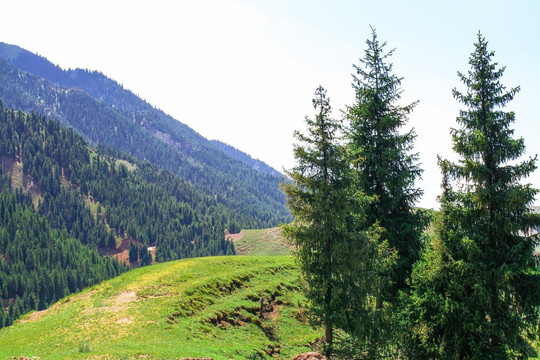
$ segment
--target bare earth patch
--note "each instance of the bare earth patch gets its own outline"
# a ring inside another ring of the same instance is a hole
[[[240,233],[234,234],[230,234],[226,229],[225,234],[226,239],[229,239],[233,241],[234,242],[239,240],[243,238],[244,234],[242,231]]]
[[[132,302],[137,300],[137,295],[135,291],[125,291],[120,294],[115,298],[114,303],[119,306],[127,303]]]
[[[22,169],[23,169],[21,162],[18,162],[13,158],[6,156],[0,156],[0,165],[2,168],[2,172],[12,177],[12,186],[16,188],[20,188],[26,193],[30,192],[32,199],[35,208],[37,208],[38,203],[42,195],[42,191],[38,184],[36,183],[30,175],[23,173]]]
[[[293,360],[326,360],[327,358],[321,354],[314,352],[310,352],[306,353],[300,354],[294,357]]]
[[[116,323],[122,325],[127,325],[133,323],[133,319],[130,315],[130,317],[125,317],[117,320]]]
[[[115,248],[104,249],[100,249],[100,255],[110,256],[114,257],[117,261],[129,265],[129,245],[131,240],[128,238],[123,238],[119,246]]]
[[[46,310],[36,311],[31,313],[28,318],[20,321],[22,323],[35,321],[39,319],[49,311],[49,309],[44,309]]]
[[[19,320],[22,323],[29,322],[33,322],[38,320],[48,313],[55,311],[62,307],[65,303],[78,299],[89,299],[92,294],[96,292],[96,290],[89,291],[90,292],[72,297],[73,298],[66,298],[60,302],[58,302],[51,307],[40,311],[35,311],[29,314],[28,318]]]

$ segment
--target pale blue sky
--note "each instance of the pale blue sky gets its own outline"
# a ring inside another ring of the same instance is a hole
[[[272,0],[124,1],[98,0],[90,2],[3,0],[0,27],[0,41],[15,44],[42,55],[65,68],[79,67],[99,70],[207,137],[222,140],[281,170],[293,166],[293,130],[304,128],[304,115],[313,116],[311,101],[316,86],[320,84],[327,88],[336,117],[340,116],[340,109],[354,100],[351,84],[352,65],[362,56],[371,26],[376,28],[380,39],[397,50],[392,58],[396,75],[403,76],[403,102],[421,101],[409,120],[418,135],[415,147],[425,172],[418,185],[426,191],[419,206],[437,207],[436,197],[439,193],[440,172],[436,165],[436,154],[453,158],[449,133],[461,106],[451,96],[451,88],[464,89],[457,79],[456,71],[466,72],[469,67],[467,62],[479,29],[486,37],[498,63],[507,67],[503,82],[508,87],[520,85],[522,90],[506,109],[516,111],[516,135],[525,137],[528,154],[540,153],[540,119],[536,107],[540,99],[540,72],[537,66],[540,58],[540,1],[524,1],[316,1]],[[540,188],[540,170],[527,180]]]

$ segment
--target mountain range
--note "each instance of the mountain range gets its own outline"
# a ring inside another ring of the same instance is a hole
[[[285,179],[279,172],[230,146],[216,141],[209,141],[184,124],[151,105],[100,72],[80,69],[65,70],[43,58],[17,46],[0,43],[0,99],[6,107],[25,111],[41,113],[65,126],[70,126],[92,144],[114,148],[140,159],[147,160],[173,172],[236,212],[243,214],[240,226],[247,228],[272,227],[291,218],[278,185]]]

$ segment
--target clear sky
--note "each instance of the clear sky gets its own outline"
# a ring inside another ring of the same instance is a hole
[[[469,69],[468,60],[479,30],[486,37],[498,63],[507,68],[502,81],[508,88],[520,85],[521,91],[506,109],[516,111],[516,136],[524,137],[528,156],[540,153],[540,116],[536,108],[540,100],[540,1],[465,0],[441,1],[248,0],[132,1],[101,0],[87,1],[3,0],[0,25],[0,41],[17,45],[44,56],[64,68],[84,68],[100,71],[210,139],[219,139],[268,163],[279,170],[294,166],[292,131],[304,129],[304,116],[314,116],[311,100],[316,87],[321,84],[328,90],[335,117],[341,117],[341,109],[355,100],[351,85],[352,64],[358,64],[373,25],[380,39],[396,50],[391,60],[396,74],[405,78],[402,84],[404,103],[421,100],[408,121],[418,134],[415,144],[424,173],[418,184],[426,192],[418,205],[436,209],[441,177],[436,162],[436,154],[453,159],[449,129],[456,126],[455,119],[461,106],[451,95],[452,88],[465,89],[456,76],[457,71],[465,72]],[[540,188],[540,169],[527,181]]]

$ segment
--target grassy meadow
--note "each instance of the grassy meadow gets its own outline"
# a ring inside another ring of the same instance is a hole
[[[250,230],[242,230],[239,235],[239,239],[234,241],[235,248],[238,255],[265,256],[274,256],[291,255],[293,250],[292,246],[288,244],[286,239],[282,234],[281,228],[277,228]]]
[[[308,325],[302,306],[304,299],[299,290],[299,274],[292,257],[279,257],[237,256],[188,259],[139,268],[74,295],[65,298],[47,310],[27,314],[13,326],[0,330],[0,359],[25,357],[39,359],[173,359],[189,357],[210,357],[214,359],[236,359],[291,358],[296,354],[309,350],[308,346],[322,334]]]

